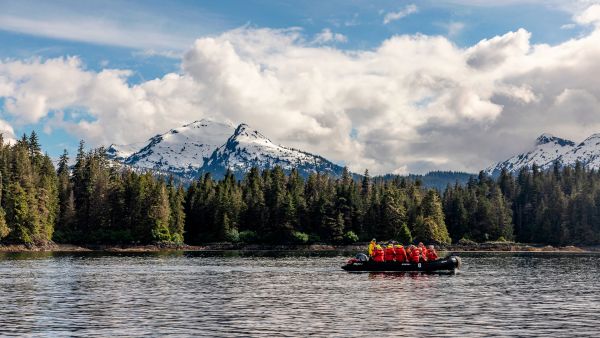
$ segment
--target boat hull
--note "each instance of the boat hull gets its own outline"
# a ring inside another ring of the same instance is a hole
[[[429,262],[416,263],[382,262],[373,262],[375,261],[357,262],[345,265],[341,268],[347,271],[358,272],[409,272],[414,271],[421,272],[452,271],[460,268],[461,262],[459,256],[448,256],[448,257]]]

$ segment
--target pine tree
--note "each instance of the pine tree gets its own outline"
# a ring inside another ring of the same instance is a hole
[[[422,205],[423,215],[423,220],[418,223],[415,232],[415,237],[420,241],[427,242],[450,243],[450,238],[444,220],[444,216],[440,199],[436,191],[430,189],[423,199]]]
[[[378,236],[382,238],[397,239],[406,242],[410,242],[411,238],[410,232],[406,226],[407,220],[406,210],[403,203],[401,192],[394,186],[390,184],[384,188],[381,209],[380,231]]]
[[[254,232],[258,232],[262,229],[265,228],[268,216],[264,193],[264,184],[258,168],[257,167],[253,167],[244,178],[242,185],[245,208],[241,216],[240,227],[241,230],[249,230]]]
[[[59,209],[59,215],[56,227],[56,240],[60,242],[66,242],[72,240],[74,229],[73,230],[75,219],[75,206],[72,185],[70,178],[69,158],[66,148],[59,159],[57,172],[58,176],[58,187]]]
[[[160,182],[155,182],[151,188],[150,186],[148,213],[148,223],[151,228],[151,237],[153,241],[160,242],[171,242],[171,234],[169,230],[169,220],[171,213],[168,194],[164,183]]]
[[[6,221],[6,214],[3,208],[1,206],[0,208],[0,241],[9,235],[11,230],[8,226],[7,222]]]
[[[8,193],[6,195],[6,206],[7,210],[6,221],[9,226],[11,238],[14,242],[29,244],[34,244],[34,241],[37,234],[35,225],[33,221],[32,213],[29,206],[28,199],[26,191],[22,188],[18,182],[14,182],[9,185]]]
[[[176,187],[174,186],[173,179],[171,178],[167,187],[169,195],[170,214],[169,219],[169,231],[171,235],[171,240],[176,243],[180,244],[183,243],[185,222],[184,201],[185,197],[185,193],[182,186]]]

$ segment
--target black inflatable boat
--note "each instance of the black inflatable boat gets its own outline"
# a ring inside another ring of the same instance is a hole
[[[365,259],[367,257],[363,254],[359,254],[353,262],[350,262],[343,266],[342,269],[353,272],[408,272],[412,271],[423,272],[448,271],[453,271],[460,268],[461,264],[460,257],[452,255],[439,259],[435,261],[418,263],[398,262],[375,262],[371,260]]]

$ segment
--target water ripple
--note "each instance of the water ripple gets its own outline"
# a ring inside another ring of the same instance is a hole
[[[600,288],[600,254],[470,254],[463,257],[464,268],[456,275],[426,274],[347,273],[338,268],[345,259],[341,256],[316,257],[312,255],[304,256],[263,257],[255,255],[177,253],[173,254],[119,255],[79,254],[0,255],[0,336],[69,336],[92,337],[121,336],[221,336],[232,337],[263,336],[289,337],[308,336],[324,337],[385,336],[563,336],[575,333],[579,336],[599,336]]]

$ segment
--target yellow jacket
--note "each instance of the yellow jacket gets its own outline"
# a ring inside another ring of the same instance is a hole
[[[371,241],[368,247],[368,252],[369,256],[372,256],[375,248],[376,243],[373,241]]]

